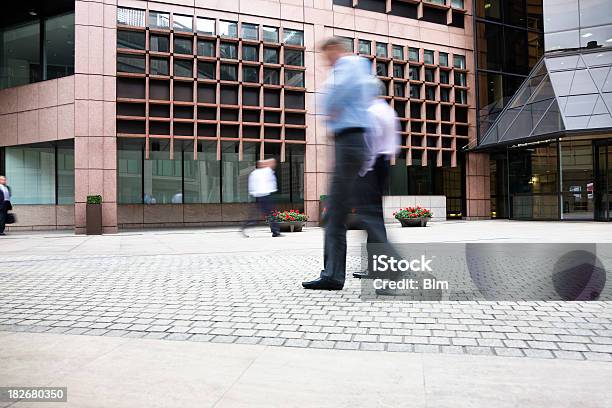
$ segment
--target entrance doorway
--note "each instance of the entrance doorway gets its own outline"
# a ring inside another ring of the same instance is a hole
[[[612,221],[612,139],[594,143],[594,193],[595,219],[599,221]]]

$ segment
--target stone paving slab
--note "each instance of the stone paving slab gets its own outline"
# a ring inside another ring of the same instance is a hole
[[[301,280],[314,276],[321,267],[322,256],[301,255],[298,248],[287,254],[263,254],[243,253],[234,245],[235,253],[213,254],[182,253],[158,255],[100,255],[56,254],[47,256],[14,254],[5,258],[0,266],[0,331],[40,332],[201,342],[253,344],[308,348],[527,357],[554,359],[612,361],[612,302],[488,302],[484,301],[418,302],[364,301],[359,298],[360,284],[350,277],[344,291],[338,292],[304,291],[300,285]],[[360,259],[356,256],[348,256],[349,271],[358,271]],[[222,237],[229,246],[234,235]]]

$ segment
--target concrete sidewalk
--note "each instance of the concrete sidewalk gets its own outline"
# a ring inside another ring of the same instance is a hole
[[[595,362],[497,357],[302,349],[280,347],[168,341],[71,335],[0,332],[0,380],[2,386],[67,386],[68,403],[0,403],[0,407],[130,407],[415,407],[518,407],[522,408],[561,407],[608,407],[612,398],[612,364]]]

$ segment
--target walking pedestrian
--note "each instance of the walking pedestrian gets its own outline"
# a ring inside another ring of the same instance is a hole
[[[273,207],[274,203],[271,194],[277,191],[277,180],[274,170],[276,167],[276,160],[272,158],[271,159],[261,160],[257,162],[256,169],[251,172],[248,179],[248,184],[249,194],[255,198],[259,214],[267,218],[274,209]],[[251,216],[249,220],[245,221],[242,226],[242,234],[247,238],[246,230],[249,226],[257,224],[260,221],[255,216]],[[280,237],[280,227],[276,221],[272,220],[270,222],[273,237]]]
[[[325,229],[324,258],[324,268],[318,279],[302,283],[304,288],[322,290],[341,290],[344,286],[346,271],[346,218],[350,210],[350,198],[353,194],[354,186],[366,157],[366,148],[364,135],[369,125],[368,108],[375,93],[370,61],[347,52],[341,39],[331,38],[324,42],[321,49],[331,66],[330,77],[324,93],[324,106],[328,128],[333,132],[335,161],[327,201],[327,221]]]
[[[12,210],[11,199],[11,194],[10,189],[7,184],[7,180],[5,176],[0,175],[0,235],[5,235],[5,226],[7,222],[8,211]]]

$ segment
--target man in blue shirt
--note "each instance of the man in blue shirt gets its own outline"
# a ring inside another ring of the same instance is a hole
[[[340,290],[344,286],[346,267],[346,217],[350,211],[353,188],[366,157],[365,132],[370,127],[368,109],[377,91],[369,63],[366,59],[348,53],[340,39],[331,38],[322,45],[322,51],[332,67],[329,79],[325,88],[323,102],[324,112],[327,116],[327,127],[334,133],[335,149],[335,163],[328,197],[326,201],[327,221],[325,232],[324,257],[324,269],[318,279],[301,283],[305,289]]]

